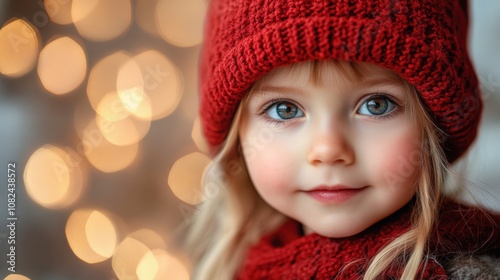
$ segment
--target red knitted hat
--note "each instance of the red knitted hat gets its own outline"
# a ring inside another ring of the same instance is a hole
[[[210,0],[205,29],[205,42],[202,49],[200,73],[201,95],[200,116],[204,134],[214,154],[224,141],[239,103],[254,82],[273,69],[285,65],[303,61],[333,59],[369,62],[391,69],[415,86],[427,106],[432,113],[436,123],[446,134],[443,147],[448,160],[452,162],[465,152],[475,138],[482,108],[477,78],[466,50],[466,38],[468,23],[466,0],[261,0]]]

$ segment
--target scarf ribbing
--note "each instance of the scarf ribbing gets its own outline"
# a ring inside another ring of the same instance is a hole
[[[236,278],[241,280],[258,279],[361,279],[370,261],[381,249],[410,228],[411,212],[411,206],[407,205],[389,217],[383,220],[357,235],[345,238],[329,238],[313,233],[304,236],[301,231],[301,226],[297,221],[289,220],[275,231],[263,237],[257,244],[250,248],[242,267]],[[428,247],[428,257],[423,261],[419,271],[419,278],[426,279],[447,279],[447,275],[443,265],[458,254],[484,253],[499,254],[500,248],[500,215],[494,215],[479,208],[465,206],[451,201],[445,201],[442,205],[435,228],[430,237]],[[383,273],[383,279],[399,279],[404,267],[396,264]]]

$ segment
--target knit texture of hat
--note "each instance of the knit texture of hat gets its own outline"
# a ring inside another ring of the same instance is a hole
[[[254,82],[274,68],[303,61],[332,59],[373,63],[393,70],[415,87],[433,116],[435,123],[444,133],[443,149],[449,161],[453,162],[466,151],[475,138],[482,108],[482,104],[476,75],[466,49],[468,25],[467,6],[466,0],[284,0],[210,0],[206,21],[204,43],[201,54],[200,77],[200,117],[204,134],[212,153],[216,153],[224,141],[239,103]]]

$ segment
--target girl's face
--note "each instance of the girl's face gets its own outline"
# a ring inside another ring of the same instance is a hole
[[[270,73],[258,83],[244,104],[239,132],[240,142],[250,177],[256,189],[266,202],[280,212],[302,223],[306,233],[314,232],[329,237],[345,237],[357,234],[401,208],[414,196],[420,165],[420,139],[418,131],[405,107],[408,97],[403,82],[390,71],[368,64],[358,64],[357,72],[346,63],[319,63],[319,73],[311,76],[311,62],[278,69]]]

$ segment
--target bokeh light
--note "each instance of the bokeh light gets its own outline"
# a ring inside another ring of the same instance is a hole
[[[133,115],[138,118],[144,120],[150,121],[152,118],[152,106],[151,101],[148,95],[140,88],[134,87],[124,90],[120,90],[118,95],[124,108]]]
[[[196,117],[197,87],[196,75],[206,3],[202,0],[186,1],[134,0],[41,0],[30,6],[15,0],[0,6],[6,20],[0,25],[0,78],[5,77],[0,85],[7,95],[1,103],[17,113],[15,117],[7,116],[9,133],[6,158],[22,165],[22,187],[29,200],[19,200],[19,208],[29,212],[34,209],[49,208],[32,215],[24,215],[23,220],[42,242],[37,242],[37,250],[30,252],[32,235],[18,232],[19,244],[27,244],[16,248],[27,264],[40,263],[30,267],[30,278],[71,279],[77,274],[89,279],[189,279],[186,257],[179,251],[184,227],[180,227],[185,204],[169,203],[176,196],[194,205],[206,199],[200,186],[202,173],[210,160],[201,153],[190,154],[176,162],[169,175],[169,168],[182,151],[203,150],[197,123],[191,132],[192,122]],[[7,280],[30,279],[13,273]],[[53,261],[45,260],[43,252],[50,252]],[[166,191],[168,196],[159,195],[151,200],[157,191]],[[28,155],[23,158],[19,150],[28,150]],[[161,158],[150,157],[152,152]],[[11,129],[15,125],[24,129]],[[154,136],[154,141],[145,137]]]
[[[198,76],[202,34],[208,0],[42,0],[31,1],[0,0],[0,111],[3,115],[0,159],[16,164],[16,270],[18,274],[8,275],[7,265],[0,279],[13,280],[39,279],[168,279],[185,280],[196,263],[190,263],[182,247],[192,216],[203,201],[217,195],[230,170],[206,173],[210,161],[208,147],[202,135],[198,117],[199,91]],[[500,42],[496,35],[500,1],[470,1],[476,5],[473,10],[472,53],[479,70],[478,74],[485,101],[485,136],[493,143],[499,142],[490,128],[499,128],[497,115],[500,72],[495,57]],[[489,187],[497,185],[498,175],[491,161],[481,161],[482,181],[479,185],[486,194],[481,194],[476,202],[483,202],[500,211],[499,205],[491,196],[500,197],[499,189]],[[4,181],[1,205],[5,206],[7,189]],[[202,185],[202,174],[213,176]],[[0,233],[0,249],[5,240]]]
[[[68,243],[74,254],[82,260],[88,263],[98,263],[110,258],[113,254],[117,243],[117,235],[115,225],[107,215],[100,211],[92,209],[81,209],[73,212],[67,220],[65,232]]]
[[[187,155],[177,160],[172,167],[168,176],[168,185],[177,198],[192,205],[202,202],[205,198],[204,190],[201,187],[201,180],[205,169],[210,162],[210,158],[203,154],[198,152],[195,152]]]
[[[121,101],[125,109],[140,119],[151,120],[152,116],[152,106],[151,101],[145,92],[144,85],[144,80],[141,68],[134,59],[130,59],[125,65],[123,65],[119,71],[116,82],[116,87]]]
[[[194,122],[191,134],[191,136],[195,144],[199,150],[207,154],[208,154],[209,150],[208,145],[205,140],[203,136],[200,119],[196,118]]]
[[[104,257],[108,258],[112,256],[116,245],[116,233],[115,228],[113,224],[108,217],[98,211],[93,211],[89,216],[86,225],[85,230],[87,239],[89,244],[93,251]]]
[[[11,274],[7,276],[3,279],[6,280],[29,280],[31,279],[27,277],[19,274]]]
[[[152,279],[158,280],[167,279],[189,280],[188,270],[186,266],[179,256],[166,251],[166,246],[162,237],[156,232],[150,229],[139,229],[126,237],[117,248],[112,259],[112,267],[119,279],[139,279],[141,280]]]
[[[174,255],[169,253],[166,251],[160,249],[156,249],[152,251],[156,258],[158,265],[158,269],[157,274],[155,280],[169,279],[184,280],[190,280],[188,270],[186,266],[179,258]]]
[[[132,12],[130,0],[72,0],[72,8],[71,12],[73,21],[77,29],[81,36],[87,39],[95,41],[105,41],[113,39],[124,33],[127,30],[131,23]]]
[[[103,136],[95,121],[91,121],[88,125],[83,133],[84,137],[81,143],[85,154],[89,162],[97,169],[103,172],[108,173],[119,171],[129,166],[135,159],[138,153],[138,143],[133,144],[126,146],[118,146],[111,143]],[[113,130],[113,126],[110,126],[105,129]]]
[[[51,21],[61,25],[65,25],[69,24],[73,22],[71,14],[72,0],[44,0],[44,6],[47,13]]]
[[[119,97],[116,93],[112,92],[105,95],[101,100],[98,106],[96,111],[97,115],[109,121],[117,121],[125,119],[129,117],[130,115],[129,111],[125,109]]]
[[[99,60],[92,68],[90,72],[87,84],[87,96],[93,108],[96,110],[103,97],[109,93],[116,93],[118,72],[124,64],[130,60],[130,56],[124,51],[117,51]]]
[[[139,279],[137,272],[138,267],[142,260],[145,255],[151,252],[149,248],[141,242],[131,237],[127,237],[120,243],[116,249],[112,259],[112,267],[118,279]],[[150,265],[142,264],[142,267],[147,267]]]
[[[177,68],[166,56],[155,50],[148,50],[137,55],[122,68],[119,72],[117,80],[117,86],[119,94],[125,103],[129,100],[134,101],[133,106],[130,105],[126,106],[132,113],[141,118],[145,118],[151,115],[151,119],[155,120],[163,118],[171,114],[177,107],[182,95],[182,80],[181,75]]]
[[[79,44],[69,37],[64,36],[52,41],[45,46],[40,53],[38,68],[38,74],[42,84],[49,92],[59,95],[69,93],[79,86],[85,78],[87,66],[86,61],[86,54]]]
[[[39,52],[39,39],[38,34],[35,28],[25,21],[21,19],[14,19],[0,29],[0,73],[9,77],[20,77],[32,70],[35,65]]]
[[[156,10],[155,16],[157,24],[157,28],[164,40],[173,45],[180,47],[189,47],[202,43],[203,26],[207,5],[205,0],[194,0],[190,1],[178,0],[159,0]]]
[[[157,273],[159,266],[158,261],[155,256],[151,250],[156,249],[163,249],[166,247],[165,242],[161,236],[156,232],[150,229],[143,228],[131,233],[128,237],[140,242],[148,247],[149,251],[146,252],[139,262],[137,266],[136,272],[139,279],[156,279]]]
[[[128,146],[137,143],[145,137],[150,128],[150,120],[143,120],[132,117],[124,107],[119,97],[114,93],[110,93],[103,98],[97,109],[97,119],[96,121],[97,125],[105,139],[111,143],[118,146]]]
[[[33,153],[27,162],[24,173],[24,181],[27,193],[35,202],[45,207],[54,209],[66,207],[72,204],[79,198],[86,181],[82,169],[82,161],[74,151],[64,150],[58,147],[50,145],[44,145]]]
[[[166,246],[164,239],[156,232],[150,229],[143,228],[136,231],[130,234],[129,235],[128,237],[134,238],[134,239],[139,241],[147,246],[148,248],[153,249],[164,249]]]
[[[159,265],[157,260],[155,256],[152,251],[147,251],[144,255],[139,262],[137,266],[136,272],[139,280],[154,280],[156,277],[158,271]]]

